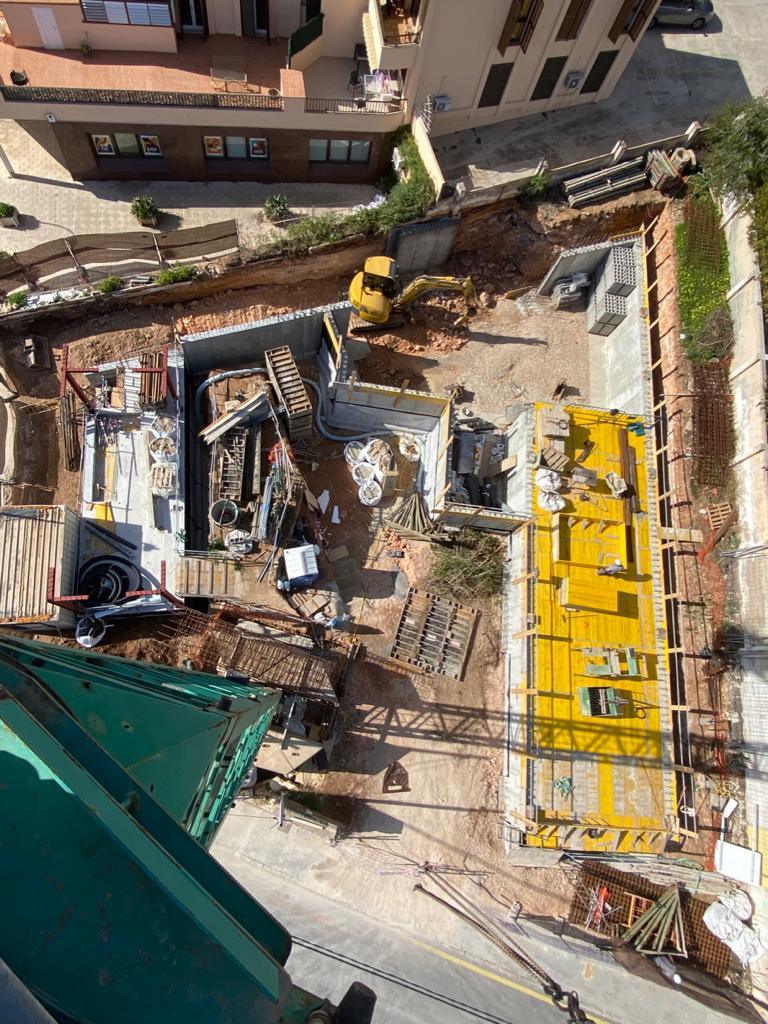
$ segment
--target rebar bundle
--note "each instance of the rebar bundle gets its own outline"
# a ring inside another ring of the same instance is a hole
[[[423,498],[418,492],[414,492],[409,496],[400,500],[392,509],[385,518],[386,525],[397,531],[402,530],[421,535],[425,535],[431,532],[433,528],[427,512]]]

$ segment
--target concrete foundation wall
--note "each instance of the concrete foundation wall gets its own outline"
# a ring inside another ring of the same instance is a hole
[[[262,364],[266,350],[288,345],[296,361],[315,357],[321,345],[323,318],[327,312],[332,311],[342,333],[346,331],[349,315],[349,306],[344,302],[293,314],[182,337],[182,342],[186,368],[193,375],[205,374],[215,369],[227,369]]]
[[[740,655],[743,746],[745,757],[745,815],[750,843],[763,854],[763,885],[768,877],[768,714],[768,613],[765,600],[765,584],[768,572],[768,513],[768,428],[766,422],[766,342],[760,268],[749,238],[751,218],[737,209],[726,210],[723,226],[728,247],[731,284],[729,304],[734,330],[734,345],[730,376],[732,390],[736,448],[734,463],[739,519],[736,527],[739,543],[736,555],[744,645]]]

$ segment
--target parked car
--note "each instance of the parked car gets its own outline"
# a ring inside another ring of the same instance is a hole
[[[662,25],[677,25],[697,29],[701,29],[710,21],[714,14],[713,0],[662,0],[651,22],[651,26]]]

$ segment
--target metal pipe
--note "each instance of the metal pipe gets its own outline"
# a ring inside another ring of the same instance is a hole
[[[342,443],[354,440],[367,440],[374,434],[378,436],[396,436],[401,431],[389,430],[385,431],[373,430],[360,434],[351,434],[341,435],[330,432],[322,422],[321,415],[325,416],[324,395],[317,382],[311,379],[302,377],[303,383],[310,386],[316,394],[318,401],[315,411],[315,425],[321,436],[328,440]]]
[[[202,394],[209,386],[222,380],[228,379],[240,376],[246,376],[255,375],[268,376],[266,369],[261,367],[253,367],[221,372],[208,377],[200,384],[196,390],[194,398],[194,411],[196,419],[200,419]]]

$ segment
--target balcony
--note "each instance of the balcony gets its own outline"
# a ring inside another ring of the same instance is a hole
[[[383,9],[380,0],[369,0],[369,9],[363,16],[363,31],[369,63],[372,69],[395,70],[407,70],[415,64],[421,37],[420,29],[409,16],[399,12],[396,5],[388,3]]]
[[[78,50],[50,51],[19,48],[7,42],[0,43],[0,91],[5,102],[55,104],[93,104],[115,106],[181,107],[281,111],[285,105],[280,93],[281,72],[285,64],[285,49],[278,45],[271,46],[261,40],[230,36],[213,36],[207,40],[181,39],[178,53],[151,53],[127,51],[97,51],[86,60]],[[11,70],[26,72],[28,85],[11,85]]]
[[[307,113],[317,114],[326,113],[339,113],[359,116],[363,114],[388,115],[401,113],[404,109],[404,101],[398,96],[390,96],[386,99],[382,99],[363,85],[355,86],[351,84],[353,75],[357,73],[358,62],[341,58],[322,57],[315,61],[302,72],[305,98],[304,108]],[[368,76],[360,74],[361,80],[365,80]]]

